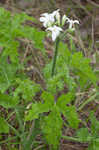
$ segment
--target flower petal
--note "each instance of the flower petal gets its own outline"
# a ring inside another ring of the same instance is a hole
[[[57,37],[56,32],[52,32],[52,40],[55,41]]]
[[[46,20],[43,24],[43,25],[46,29],[47,26],[47,24]]]
[[[55,25],[54,28],[58,31],[63,31],[63,29]]]
[[[47,19],[45,17],[40,17],[40,22],[43,22]]]
[[[75,23],[79,24],[79,21],[78,20],[74,20],[73,23]]]
[[[63,15],[62,20],[62,27],[65,23],[65,22],[67,19],[66,15]]]
[[[53,31],[53,27],[49,27],[45,30]]]
[[[54,16],[58,15],[56,14],[59,13],[60,9],[58,9],[51,14]]]

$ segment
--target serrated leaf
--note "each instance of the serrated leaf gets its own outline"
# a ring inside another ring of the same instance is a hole
[[[38,115],[45,112],[48,112],[52,110],[54,105],[54,99],[53,95],[52,95],[49,93],[45,91],[44,91],[41,96],[41,97],[43,100],[43,102],[36,103],[32,104],[32,109],[29,110],[27,116],[26,114],[25,119],[26,121],[36,119],[40,116]]]
[[[68,65],[71,59],[71,53],[66,43],[65,45],[63,42],[60,42],[59,45],[60,56],[61,54],[63,57],[64,63],[65,61]]]
[[[5,59],[1,58],[0,63],[0,91],[3,93],[9,88],[12,83],[12,82],[15,78],[15,76],[17,68],[16,64],[10,64],[6,62],[8,61],[4,58]]]
[[[38,31],[38,30],[34,28],[33,36],[34,46],[36,48],[40,49],[43,53],[44,55],[45,53],[44,43],[43,43],[46,33],[47,32],[42,31]]]
[[[60,78],[62,78],[61,74],[57,74],[57,75],[52,76],[54,77],[48,78],[47,86],[47,90],[52,93],[55,94],[59,91],[63,90],[64,88],[64,81]]]
[[[51,113],[50,111],[50,114],[47,116],[46,116],[41,125],[42,127],[43,132],[46,140],[49,145],[52,145],[52,149],[55,150],[57,150],[57,148],[59,145],[60,140],[61,138],[62,132],[61,128],[62,130],[63,121],[59,112],[57,109],[56,105]]]
[[[49,112],[51,108],[49,107],[51,106],[46,103],[42,104],[41,102],[38,103],[36,103],[32,104],[32,109],[30,109],[25,117],[25,121],[33,120],[39,118],[39,115],[45,112]]]
[[[44,91],[41,96],[42,100],[43,98],[44,103],[48,104],[49,106],[53,106],[54,104],[54,97],[51,93]]]
[[[69,94],[63,94],[58,98],[57,102],[57,106],[61,109],[65,109],[66,104],[70,103],[73,99],[73,97],[74,97],[72,93],[67,93]]]
[[[81,78],[80,82],[82,80],[89,81],[89,79],[92,83],[96,84],[97,78],[93,71],[92,70],[92,69],[89,64],[90,63],[90,59],[83,57],[82,53],[80,52],[76,52],[78,53],[73,54],[71,60],[71,67],[74,67],[71,69],[74,69],[74,71],[77,75],[78,73],[79,78],[80,76]]]
[[[0,117],[0,133],[9,133],[9,128],[8,124],[4,118]]]
[[[91,133],[94,138],[97,137],[98,137],[99,133],[99,122],[96,118],[93,111],[92,113],[91,111],[89,118],[91,122]]]
[[[31,108],[25,116],[25,121],[29,121],[35,119],[37,119],[38,118],[41,111],[42,110],[39,110],[40,105],[43,105],[40,103],[34,103],[36,104],[32,104],[32,110]]]
[[[19,57],[18,59],[19,56],[18,51],[19,43],[16,41],[12,41],[12,40],[8,42],[10,43],[6,42],[4,45],[4,48],[5,46],[2,56],[5,57],[9,56],[11,63],[13,63],[18,64],[19,62]],[[4,42],[5,42],[5,41],[4,40]]]
[[[41,88],[39,87],[41,86],[28,79],[23,80],[17,79],[16,78],[16,82],[18,85],[15,91],[14,90],[14,95],[15,97],[19,95],[20,94],[22,94],[22,98],[27,101],[31,101],[36,94],[36,93],[40,91]]]
[[[71,127],[76,129],[76,127],[77,129],[80,121],[78,117],[78,115],[76,111],[76,107],[74,106],[66,106],[62,111],[63,115],[65,116],[67,121],[70,126]]]

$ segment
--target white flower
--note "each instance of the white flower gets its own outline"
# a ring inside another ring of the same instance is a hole
[[[59,35],[62,30],[63,32],[62,28],[59,27],[55,25],[52,27],[50,27],[46,29],[52,32],[52,39],[54,42]]]
[[[60,9],[57,10],[52,13],[53,17],[55,17],[57,21],[58,25],[60,25],[60,14],[59,13]]]
[[[45,27],[49,27],[53,25],[53,22],[54,24],[57,19],[57,21],[60,26],[60,16],[59,12],[60,10],[59,9],[55,11],[49,14],[50,13],[45,13],[41,14],[40,21],[43,22],[43,26]],[[55,19],[56,19],[56,20],[55,21]]]
[[[73,29],[74,30],[73,26],[75,23],[79,24],[79,21],[77,20],[72,20],[67,17],[66,18],[68,24],[69,22],[69,29]]]
[[[40,21],[43,22],[43,26],[45,27],[49,27],[50,26],[55,22],[54,15],[46,13],[42,14],[41,13]]]
[[[53,16],[57,16],[59,13],[60,9],[58,9],[52,13]]]
[[[63,15],[62,20],[62,27],[65,23],[65,22],[67,19],[66,15]]]

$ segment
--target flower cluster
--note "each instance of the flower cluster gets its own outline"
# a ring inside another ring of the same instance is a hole
[[[74,30],[74,27],[73,27],[75,23],[79,24],[79,21],[77,20],[72,20],[70,19],[65,15],[62,16],[62,20],[59,12],[60,10],[59,9],[51,13],[45,13],[41,14],[40,21],[43,22],[43,26],[48,29],[45,30],[47,31],[51,31],[52,33],[52,39],[54,42],[59,35],[61,31],[62,33],[63,29],[60,27],[64,26],[65,22],[69,23],[69,29]]]

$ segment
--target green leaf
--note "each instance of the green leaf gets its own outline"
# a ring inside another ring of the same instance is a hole
[[[89,150],[99,150],[99,140],[98,142],[95,140],[94,140],[89,144],[88,149]]]
[[[91,111],[89,118],[91,122],[91,133],[94,138],[98,137],[99,136],[98,132],[99,134],[99,122],[96,118],[93,111]]]
[[[37,103],[32,104],[32,107],[25,116],[25,121],[30,121],[36,119],[38,119],[40,114],[41,114],[45,112],[49,112],[51,108],[49,107],[51,106],[46,103],[42,104],[41,102]]]
[[[4,50],[2,56],[4,57],[8,57],[9,56],[11,63],[13,63],[18,64],[19,62],[19,57],[18,59],[19,56],[18,51],[19,43],[16,41],[10,40],[12,41],[8,40],[10,41],[8,42],[3,41],[5,42],[4,46]]]
[[[71,65],[72,69],[75,73],[76,74],[81,78],[79,79],[82,84],[83,86],[83,82],[81,82],[82,79],[84,81],[84,85],[86,80],[86,82],[90,80],[92,83],[96,84],[97,80],[97,78],[93,71],[92,70],[92,69],[89,64],[90,63],[90,59],[83,57],[82,53],[80,52],[76,52],[78,53],[73,54],[71,60]]]
[[[9,133],[9,128],[8,124],[4,118],[0,117],[0,133]]]
[[[52,145],[52,149],[55,150],[57,150],[57,148],[59,145],[59,144],[61,137],[62,133],[62,129],[63,121],[59,112],[58,108],[56,106],[54,107],[52,112],[50,112],[50,114],[44,118],[45,119],[41,122],[41,126],[46,140],[49,145]]]
[[[2,57],[0,61],[0,91],[3,93],[10,87],[14,79],[15,79],[16,73],[18,66],[15,64],[9,64],[6,59],[7,58]]]
[[[75,128],[75,129],[78,128],[79,123],[80,121],[78,117],[78,115],[76,111],[76,107],[74,106],[65,106],[67,107],[62,110],[63,115],[66,117],[68,124],[69,122],[70,127]]]
[[[74,97],[72,93],[67,93],[69,94],[63,94],[59,97],[57,101],[57,106],[61,109],[59,110],[66,109],[66,104],[70,103],[73,99]]]
[[[67,104],[69,104],[74,98],[74,97],[73,93],[69,93],[64,95],[63,95],[58,98],[57,105],[58,106],[61,113],[63,113],[63,114],[66,118],[70,126],[70,127],[74,128],[78,128],[79,122],[80,122],[78,116],[78,114],[77,114],[75,106],[67,106]]]
[[[65,45],[63,42],[60,42],[59,45],[59,52],[61,57],[62,55],[63,62],[66,62],[68,65],[70,63],[71,57],[71,53],[66,43]]]
[[[54,94],[58,92],[59,91],[63,90],[64,88],[64,81],[60,78],[62,78],[62,75],[60,74],[58,74],[52,77],[53,78],[48,78],[47,85],[47,90],[52,93]]]
[[[44,37],[45,39],[46,32],[42,31],[38,31],[38,30],[34,28],[33,36],[34,46],[36,48],[40,49],[43,53],[44,54],[45,54],[44,41]]]
[[[5,94],[1,94],[0,92],[0,105],[4,107],[5,108],[15,108],[18,103],[18,98],[17,97],[15,98]]]
[[[41,88],[39,87],[41,86],[28,79],[21,80],[17,78],[16,81],[16,82],[18,85],[14,92],[14,95],[15,97],[20,95],[21,94],[23,99],[27,101],[27,102],[32,100],[34,96],[35,96],[37,92],[39,92]]]
[[[43,98],[44,103],[48,104],[50,107],[54,105],[54,97],[51,93],[44,91],[41,96],[42,100]]]
[[[25,119],[26,121],[36,119],[40,116],[38,115],[41,114],[45,112],[48,112],[53,109],[54,103],[54,98],[51,94],[47,92],[43,92],[41,96],[41,97],[43,100],[43,102],[40,102],[32,104],[32,109],[29,110],[27,116],[26,114]]]
[[[35,119],[39,118],[39,115],[45,112],[48,112],[52,110],[54,105],[54,99],[53,95],[52,95],[49,93],[45,91],[44,91],[41,96],[41,97],[43,100],[44,101],[32,104],[32,109],[30,109],[25,117],[25,119],[26,121]]]

